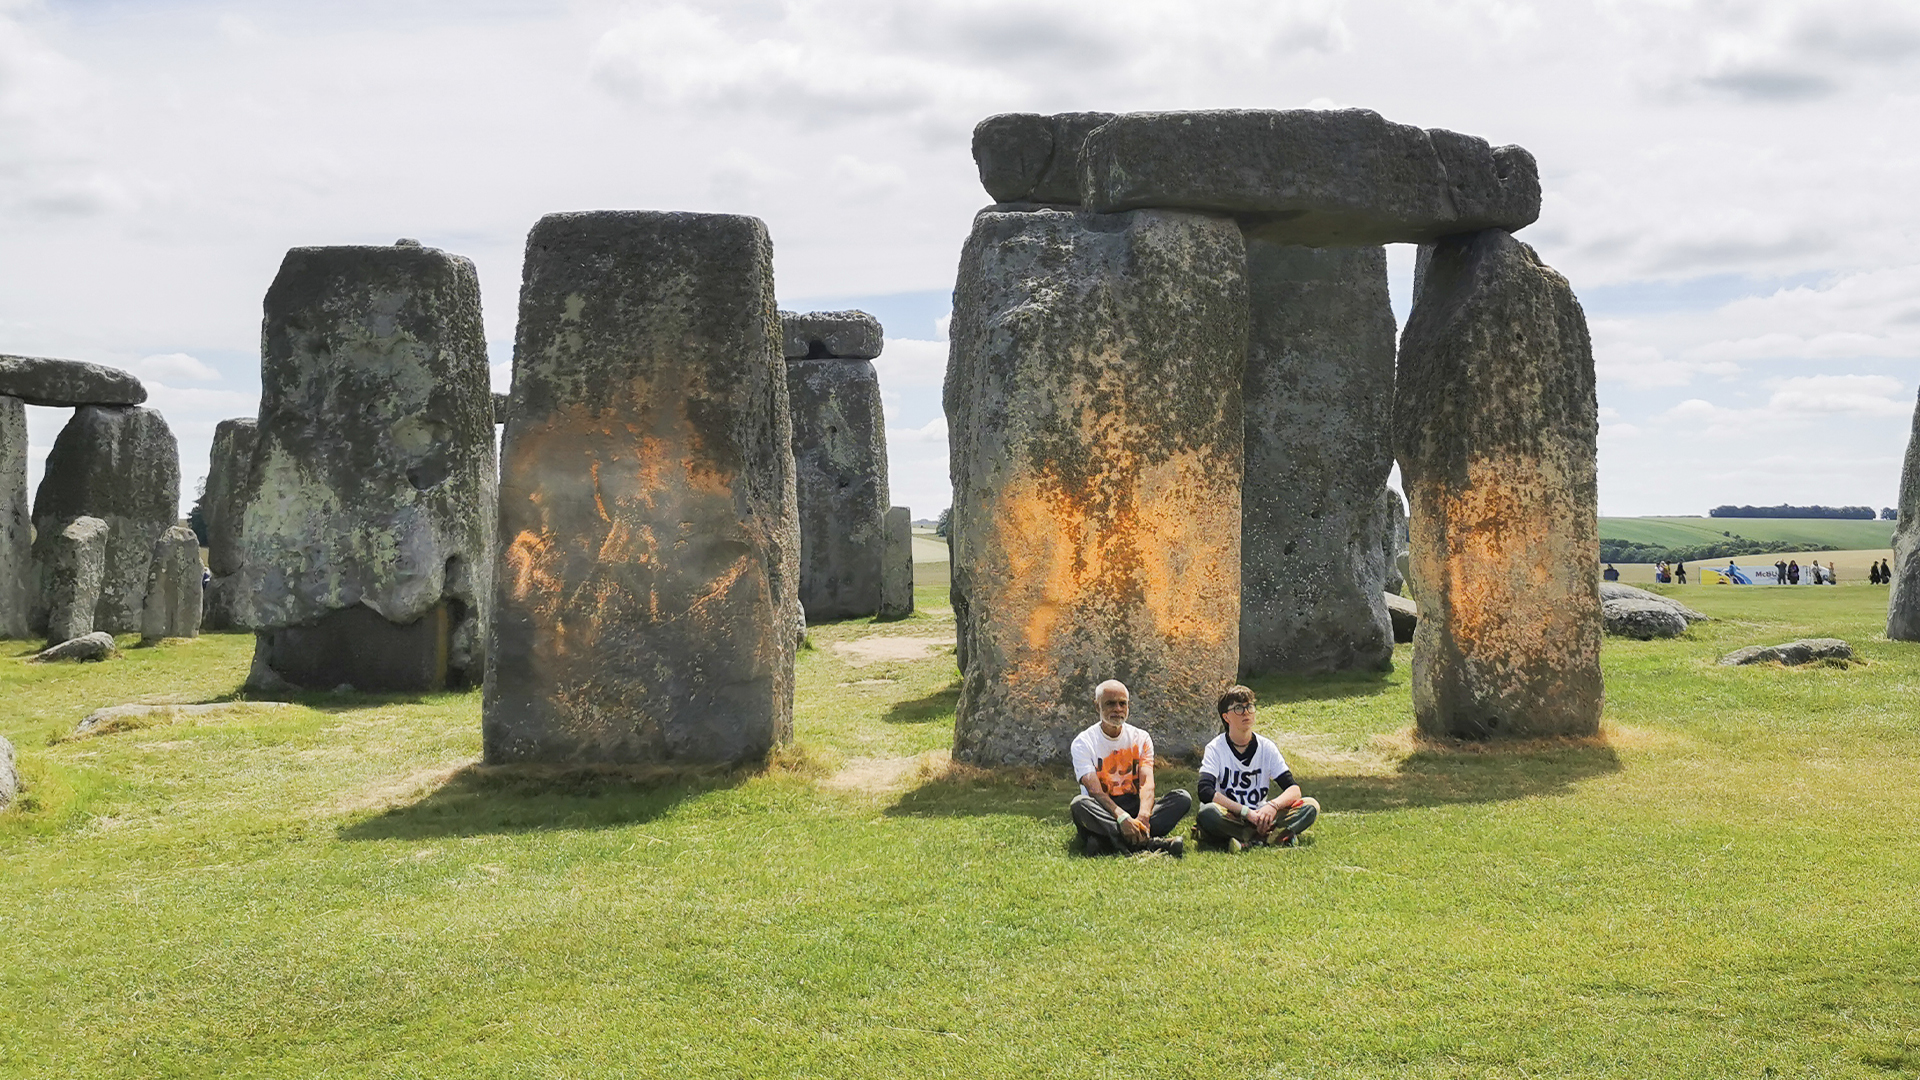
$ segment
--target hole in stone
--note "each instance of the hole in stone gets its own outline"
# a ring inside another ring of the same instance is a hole
[[[1283,554],[1289,556],[1295,554],[1297,543],[1290,541],[1284,545]]]
[[[824,342],[818,339],[809,339],[806,359],[827,359],[832,357]]]
[[[443,457],[437,454],[407,469],[406,474],[409,481],[417,490],[425,491],[437,486],[449,477],[452,465]]]

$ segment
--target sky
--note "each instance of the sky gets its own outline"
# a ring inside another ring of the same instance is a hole
[[[1920,52],[1920,5],[1892,0],[1178,0],[711,0],[677,2],[0,0],[0,352],[91,360],[135,371],[181,441],[184,505],[204,473],[214,424],[257,409],[260,302],[288,247],[414,239],[472,258],[479,269],[495,386],[507,386],[523,239],[541,214],[564,210],[645,209],[748,213],[768,222],[783,308],[865,307],[887,326],[879,373],[887,414],[892,501],[928,518],[950,501],[941,389],[950,290],[972,214],[987,202],[968,150],[973,124],[999,111],[1369,107],[1393,120],[1526,145],[1541,163],[1542,219],[1519,234],[1572,283],[1593,331],[1601,408],[1600,501],[1602,515],[1702,514],[1719,503],[1894,504],[1920,376],[1920,140]],[[30,408],[31,482],[68,411]],[[1413,251],[1389,248],[1397,317],[1405,323]]]

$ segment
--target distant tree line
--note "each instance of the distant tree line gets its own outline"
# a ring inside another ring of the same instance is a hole
[[[1699,562],[1776,551],[1782,546],[1778,541],[1764,542],[1735,537],[1721,541],[1681,547],[1668,547],[1605,539],[1600,540],[1600,561],[1610,563]],[[1808,550],[1829,550],[1825,547],[1812,547]]]
[[[1869,506],[1830,507],[1821,505],[1802,506],[1782,505],[1766,507],[1721,505],[1710,510],[1710,516],[1717,518],[1804,518],[1874,520],[1877,512]]]

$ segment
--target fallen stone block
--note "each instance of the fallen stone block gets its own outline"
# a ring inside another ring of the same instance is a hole
[[[1849,643],[1839,639],[1820,638],[1816,639],[1803,639],[1772,646],[1749,646],[1723,656],[1718,662],[1719,666],[1737,666],[1775,662],[1791,666],[1826,660],[1853,661],[1854,655]]]
[[[54,407],[76,407],[88,405],[124,406],[140,405],[147,400],[147,392],[136,377],[122,370],[88,362],[52,358],[0,355],[0,396],[14,397],[32,405]]]
[[[96,709],[81,720],[70,737],[74,738],[103,735],[152,726],[158,723],[257,713],[265,713],[298,707],[291,703],[270,701],[235,701],[197,704],[127,704]]]
[[[1607,634],[1645,640],[1677,637],[1685,632],[1689,624],[1687,618],[1672,606],[1661,602],[1634,598],[1619,598],[1602,600],[1602,611],[1604,627]]]
[[[117,647],[113,636],[103,631],[95,631],[50,647],[37,654],[33,659],[38,662],[65,661],[100,661],[117,654]]]
[[[1414,601],[1396,593],[1383,593],[1383,599],[1391,621],[1394,643],[1408,643],[1413,642],[1419,619],[1418,606]]]
[[[1710,617],[1667,596],[1621,583],[1602,581],[1599,587],[1602,601],[1617,599],[1641,600],[1665,605],[1679,613],[1688,623],[1710,621]]]
[[[1302,109],[1127,113],[1088,132],[1082,151],[1082,203],[1099,212],[1158,207],[1233,214],[1253,237],[1275,243],[1324,247],[1431,241],[1484,229],[1519,230],[1537,219],[1541,202],[1537,166],[1527,150],[1513,146],[1495,148],[1472,136],[1393,123],[1366,109],[1326,111]]]

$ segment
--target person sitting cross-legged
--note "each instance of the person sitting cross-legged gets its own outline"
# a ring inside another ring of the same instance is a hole
[[[1276,744],[1254,733],[1255,709],[1253,690],[1236,684],[1221,695],[1218,705],[1223,731],[1206,746],[1198,780],[1202,804],[1196,820],[1201,836],[1236,852],[1253,845],[1291,846],[1297,836],[1316,820],[1320,807],[1316,799],[1304,797]],[[1271,786],[1279,794],[1267,797]]]
[[[1073,741],[1070,752],[1074,773],[1082,788],[1069,806],[1085,854],[1128,853],[1146,850],[1181,856],[1185,850],[1183,838],[1167,836],[1192,807],[1192,797],[1184,790],[1174,790],[1155,802],[1153,742],[1145,731],[1126,722],[1130,706],[1129,690],[1117,680],[1108,680],[1095,687],[1094,698],[1100,721],[1080,733]]]

